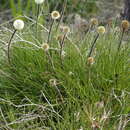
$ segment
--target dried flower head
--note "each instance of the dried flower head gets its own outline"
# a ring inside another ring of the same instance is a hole
[[[52,19],[56,20],[60,18],[61,15],[60,14],[58,11],[53,11],[51,14]]]
[[[93,17],[90,21],[91,24],[94,25],[98,25],[98,19],[94,18]]]
[[[45,1],[43,0],[35,0],[35,3],[37,4],[41,4]]]
[[[56,40],[61,41],[63,40],[64,36],[65,35],[58,35],[56,38]]]
[[[51,79],[50,78],[49,83],[51,86],[56,86],[57,84],[57,83],[56,79]]]
[[[49,45],[47,43],[43,43],[41,47],[43,47],[41,48],[45,50],[43,51],[48,51],[49,49]]]
[[[22,30],[24,28],[24,24],[23,20],[18,19],[14,21],[13,25],[16,30]]]
[[[64,26],[63,28],[63,32],[66,34],[70,33],[70,28],[68,26]]]
[[[94,62],[94,58],[92,57],[88,57],[88,58],[87,60],[88,64],[92,65]]]
[[[104,26],[100,26],[97,28],[97,32],[100,34],[104,34],[105,32],[106,31]]]
[[[125,31],[127,31],[129,27],[130,26],[129,21],[125,20],[123,20],[121,24],[122,29]]]

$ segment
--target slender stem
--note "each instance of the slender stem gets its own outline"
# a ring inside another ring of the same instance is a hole
[[[61,93],[57,86],[55,84],[55,89],[56,89],[59,95],[62,102],[63,102],[63,98]]]
[[[61,46],[60,51],[60,57],[61,55],[63,50],[65,38],[66,38],[66,34],[64,34],[63,38],[60,44],[60,48]]]
[[[37,14],[36,18],[37,16],[36,21],[36,37],[38,37],[38,22],[40,9],[40,5],[38,3],[37,8],[37,12],[36,16]]]
[[[86,37],[89,32],[90,34],[90,32],[95,26],[91,24],[90,25],[90,26],[87,31],[85,35]]]
[[[50,43],[50,39],[52,30],[53,25],[55,20],[52,20],[52,22],[50,26],[48,37],[47,43],[49,44]],[[50,47],[51,47],[51,46],[50,45]]]
[[[37,18],[38,20],[40,9],[40,4],[38,4],[37,7]]]
[[[61,22],[64,15],[67,3],[67,0],[64,0],[62,9],[61,16],[56,28],[56,33]]]
[[[9,43],[8,41],[7,53],[9,65],[11,63],[10,54],[10,52],[11,42],[17,30],[14,30],[14,31],[11,37],[10,38]]]
[[[119,51],[121,47],[122,41],[124,34],[125,30],[123,29],[121,36],[121,37],[118,47],[118,51]]]
[[[46,52],[47,55],[50,63],[54,72],[55,72],[55,69],[53,61],[49,52]]]
[[[116,88],[118,84],[119,74],[115,74],[115,82]]]
[[[86,40],[87,36],[87,34],[88,36],[91,30],[94,26],[90,24],[90,26],[85,32],[83,36],[80,41],[77,42],[81,43],[82,41],[82,43]]]
[[[60,54],[61,64],[63,68],[62,56],[62,53],[64,45],[65,37],[66,39],[66,34],[64,34],[63,38],[60,44]]]
[[[90,51],[88,55],[88,57],[90,57],[96,44],[96,42],[99,36],[99,34],[96,35],[98,36],[96,36],[92,45],[90,49]]]

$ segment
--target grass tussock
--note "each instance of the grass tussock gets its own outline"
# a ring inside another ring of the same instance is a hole
[[[57,30],[58,21],[50,21],[51,29],[44,26],[38,21],[25,16],[26,21],[24,29],[21,31],[16,30],[15,34],[11,40],[10,53],[10,62],[8,62],[7,49],[9,39],[13,33],[12,29],[6,28],[6,25],[2,25],[0,35],[1,56],[0,61],[0,129],[52,129],[65,130],[108,129],[130,129],[129,123],[130,101],[129,103],[130,65],[129,56],[130,50],[129,41],[123,39],[126,39],[128,30],[123,31],[123,37],[122,34],[122,29],[118,30],[113,23],[111,27],[107,25],[105,27],[96,25],[90,27],[86,33],[82,32],[73,32],[73,30],[67,26],[63,27],[58,26]],[[120,49],[118,48],[120,43]]]

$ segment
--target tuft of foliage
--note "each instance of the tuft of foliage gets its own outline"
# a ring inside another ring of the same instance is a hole
[[[59,29],[57,32],[53,29],[51,40],[51,48],[49,51],[52,56],[52,60],[54,64],[54,68],[52,68],[50,61],[46,52],[41,48],[42,42],[39,41],[46,41],[46,31],[39,31],[39,33],[42,37],[36,38],[33,27],[31,27],[29,22],[24,31],[17,34],[16,38],[14,39],[11,51],[11,65],[8,64],[6,56],[1,60],[0,71],[1,69],[0,84],[0,91],[1,95],[0,100],[1,106],[1,110],[6,118],[8,123],[8,127],[15,129],[30,128],[39,128],[66,129],[80,129],[81,127],[87,129],[94,127],[105,129],[118,128],[120,124],[121,119],[127,119],[127,114],[129,114],[129,86],[130,82],[129,57],[130,48],[128,43],[123,45],[119,53],[117,49],[118,46],[120,33],[115,32],[115,27],[107,28],[106,34],[100,35],[96,45],[96,51],[94,55],[94,63],[91,65],[87,64],[87,55],[96,33],[96,27],[94,30],[90,30],[86,35],[82,34],[82,39],[84,36],[84,40],[81,40],[75,37],[75,33],[68,35],[65,40],[65,45],[63,49],[67,53],[61,60],[59,53],[59,41],[55,37],[62,33]],[[51,84],[50,81],[55,78],[56,84]],[[3,123],[4,121],[1,115],[0,119]],[[6,127],[3,124],[1,128]],[[43,30],[40,26],[39,30]]]
[[[45,19],[45,15],[41,15],[42,9],[37,15],[37,19],[32,17],[24,16],[25,24],[25,28],[20,31],[9,28],[8,23],[0,25],[0,95],[0,129],[49,129],[60,130],[105,129],[118,129],[125,128],[126,130],[130,128],[129,124],[130,101],[129,103],[130,90],[129,86],[130,82],[130,68],[129,56],[130,50],[129,39],[127,39],[128,31],[124,29],[123,34],[121,28],[115,26],[114,21],[110,22],[104,27],[97,31],[98,26],[98,22],[91,23],[92,21],[86,26],[77,26],[68,28],[66,25],[59,26],[61,23],[60,19],[56,20],[52,18],[50,21],[44,21],[41,25],[41,20]],[[11,43],[10,54],[10,62],[8,62],[8,56],[7,48],[12,35],[14,36],[10,43]],[[49,46],[49,49],[46,48],[43,44]],[[91,51],[92,50],[90,57],[87,56]],[[86,28],[83,32],[82,27]]]

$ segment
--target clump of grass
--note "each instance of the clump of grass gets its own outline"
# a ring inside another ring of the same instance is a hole
[[[38,129],[36,128],[44,129],[75,129],[73,130],[82,129],[112,129],[129,128],[128,122],[129,110],[129,94],[130,74],[129,65],[130,67],[129,58],[129,44],[124,45],[117,56],[117,51],[119,40],[118,34],[113,32],[114,28],[110,28],[111,31],[108,34],[103,32],[105,32],[103,27],[98,28],[98,36],[94,42],[94,47],[90,47],[92,46],[91,42],[95,36],[95,32],[91,30],[87,36],[87,40],[77,44],[77,38],[75,33],[61,32],[59,28],[57,31],[57,26],[53,25],[53,31],[51,28],[51,38],[48,43],[48,31],[45,26],[38,23],[40,35],[42,35],[41,39],[35,39],[35,33],[33,33],[33,24],[36,24],[35,20],[30,20],[33,22],[27,21],[27,24],[22,32],[17,32],[12,41],[13,43],[11,49],[11,67],[8,63],[6,54],[2,57],[0,64],[0,94],[1,92],[0,101],[0,129]],[[93,53],[88,57],[88,53],[91,49]],[[61,54],[64,50],[65,54],[61,60]],[[58,41],[56,37],[60,35],[60,41]],[[4,30],[6,35],[8,36],[9,32]],[[100,33],[105,34],[100,36]],[[5,39],[2,36],[1,39]],[[94,54],[94,48],[96,51]]]

